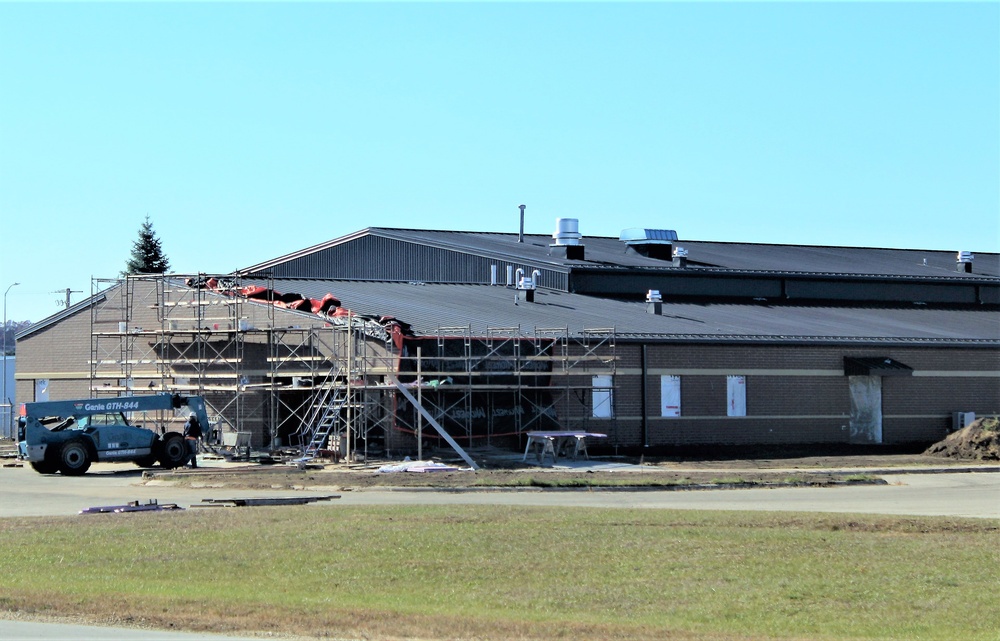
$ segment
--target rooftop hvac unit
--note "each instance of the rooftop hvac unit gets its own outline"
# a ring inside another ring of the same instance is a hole
[[[622,231],[620,235],[620,240],[628,244],[670,244],[679,239],[676,230],[653,229],[637,228],[629,228]]]
[[[661,260],[670,260],[672,256],[672,246],[678,239],[677,231],[662,229],[629,228],[621,231],[619,239],[626,244],[627,250],[649,258]]]

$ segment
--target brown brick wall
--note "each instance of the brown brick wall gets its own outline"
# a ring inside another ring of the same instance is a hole
[[[915,369],[912,377],[882,377],[883,439],[886,444],[936,441],[950,429],[952,411],[973,411],[980,415],[1000,414],[1000,350],[932,347],[873,347],[802,345],[651,344],[646,346],[647,385],[642,389],[642,345],[620,341],[613,349],[606,344],[597,351],[609,361],[584,361],[578,365],[579,376],[553,376],[558,416],[565,427],[609,433],[612,445],[629,446],[642,445],[642,403],[645,398],[647,438],[649,445],[848,442],[850,406],[848,379],[843,374],[843,357],[890,357]],[[35,378],[49,378],[51,399],[90,397],[91,311],[84,310],[17,343],[17,397],[20,402],[33,400]],[[615,370],[614,419],[596,419],[591,416],[590,376]],[[660,418],[660,376],[668,373],[682,376],[682,417]],[[269,419],[265,402],[248,402],[231,419],[247,425],[240,428],[253,433],[255,444],[263,442]],[[155,292],[135,291],[129,327],[162,328],[164,320],[155,307],[142,301],[156,300]],[[746,375],[747,417],[726,417],[726,374]],[[290,324],[288,312],[268,309],[266,305],[244,304],[242,314],[256,327]],[[108,331],[116,331],[122,307],[113,290],[96,314]],[[262,348],[249,346],[243,368],[262,372],[267,367]],[[170,319],[182,320],[193,311],[179,307],[170,312]],[[221,302],[205,314],[229,313]],[[581,346],[572,346],[571,353],[583,355]],[[294,314],[296,325],[307,319]]]
[[[847,376],[842,375],[844,356],[890,357],[914,368],[914,376],[882,377],[883,443],[894,444],[937,441],[949,432],[952,411],[973,411],[980,415],[1000,415],[1000,352],[993,349],[909,348],[861,348],[835,346],[711,345],[648,345],[647,350],[647,385],[645,391],[648,445],[836,443],[848,443],[851,406]],[[589,394],[581,390],[586,403],[568,403],[571,410],[562,414],[568,426],[613,434],[611,441],[624,446],[642,444],[642,383],[639,345],[619,345],[616,350],[615,419],[601,421],[589,417]],[[667,374],[681,375],[682,416],[676,419],[660,417],[660,376]],[[747,417],[726,417],[726,375],[746,375]]]

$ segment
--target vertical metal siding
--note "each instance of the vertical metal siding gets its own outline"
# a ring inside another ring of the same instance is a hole
[[[538,285],[567,292],[568,274],[533,265],[500,261],[479,256],[370,235],[277,265],[272,270],[275,278],[327,278],[400,282],[418,281],[423,282],[469,284],[490,284],[490,265],[497,265],[499,283],[505,285],[507,265],[511,265],[515,271],[520,267],[528,276],[535,269],[541,271]]]

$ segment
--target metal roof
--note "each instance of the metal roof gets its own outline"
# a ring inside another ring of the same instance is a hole
[[[920,307],[905,308],[777,306],[736,304],[663,303],[661,316],[646,312],[646,303],[621,301],[538,288],[533,303],[521,301],[515,304],[516,290],[501,286],[371,282],[290,279],[273,282],[274,289],[281,293],[295,292],[309,298],[321,298],[328,292],[340,299],[343,306],[356,313],[375,316],[391,316],[412,326],[417,335],[437,336],[444,327],[470,327],[472,335],[486,336],[491,329],[518,327],[522,335],[532,335],[537,328],[565,328],[570,335],[580,335],[585,329],[612,328],[621,336],[647,340],[787,342],[890,342],[1000,345],[1000,311],[949,310]]]
[[[679,239],[674,244],[688,250],[687,270],[733,270],[757,272],[839,274],[949,279],[1000,279],[1000,254],[975,253],[971,275],[956,268],[958,248],[954,251],[831,246],[713,242]],[[567,259],[551,252],[552,236],[526,233],[523,243],[518,242],[518,234],[387,228],[366,229],[243,269],[243,273],[262,272],[273,266],[304,257],[367,235],[372,235],[467,254],[542,266],[558,271],[570,271],[575,268],[642,268],[675,269],[670,262],[646,257],[630,251],[620,238],[584,236],[580,242],[585,248],[585,260]]]

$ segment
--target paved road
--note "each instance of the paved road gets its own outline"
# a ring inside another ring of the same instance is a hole
[[[319,506],[417,504],[483,504],[600,507],[839,512],[1000,518],[1000,473],[895,474],[884,476],[889,485],[843,487],[676,491],[570,491],[526,490],[495,492],[460,492],[372,490],[342,493],[340,500],[314,504]],[[40,475],[28,468],[0,468],[0,517],[23,516],[72,515],[87,507],[156,499],[161,503],[175,503],[184,507],[212,498],[324,495],[332,492],[321,489],[305,491],[273,490],[229,490],[222,488],[184,488],[165,485],[140,485],[142,472],[119,465],[95,466],[96,472],[77,478],[67,478],[60,475]]]
[[[0,639],[7,641],[64,641],[68,640],[79,641],[261,641],[261,637],[236,637],[213,634],[206,634],[105,627],[58,623],[46,623],[22,621],[0,621]]]

